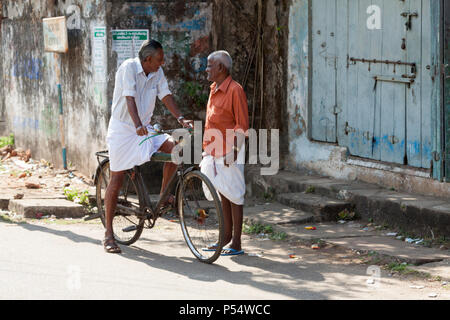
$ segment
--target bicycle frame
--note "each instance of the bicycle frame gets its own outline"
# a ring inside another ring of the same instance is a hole
[[[157,219],[162,216],[165,212],[163,208],[164,203],[171,191],[175,188],[175,198],[178,191],[178,187],[182,184],[184,175],[197,168],[194,166],[190,167],[183,171],[184,163],[178,164],[176,170],[170,178],[166,188],[155,207],[153,207],[139,167],[139,165],[127,171],[133,172],[134,179],[138,178],[138,189],[144,194],[138,195],[139,201],[143,201],[144,205],[144,210],[138,212],[129,208],[117,204],[117,209],[118,209],[149,220],[150,228],[153,227]],[[96,152],[97,160],[99,164],[95,177],[95,182],[96,185],[99,174],[102,174],[103,181],[107,181],[101,168],[103,161],[109,160],[109,155],[107,150]],[[158,134],[171,133],[176,130],[160,130]],[[169,160],[152,160],[153,158],[149,162],[172,162]],[[99,217],[98,214],[84,220],[91,220]],[[176,209],[176,200],[173,207]],[[105,158],[101,162],[100,158]]]
[[[141,195],[143,203],[145,204],[144,211],[150,210],[150,213],[146,212],[143,212],[147,220],[153,219],[153,222],[151,226],[153,226],[157,219],[165,213],[162,209],[165,201],[174,187],[178,188],[181,182],[182,184],[183,169],[182,165],[178,165],[176,170],[170,179],[165,190],[159,200],[155,206],[152,205],[149,194],[145,185],[139,167],[135,167],[133,170],[140,180],[140,182],[138,182],[142,188],[143,194]]]

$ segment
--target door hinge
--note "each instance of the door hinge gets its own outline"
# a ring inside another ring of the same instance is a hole
[[[447,76],[447,69],[449,66],[449,64],[441,64],[441,73],[444,77],[445,81],[446,80],[450,78],[450,76]]]
[[[397,137],[393,136],[389,136],[388,139],[390,143],[394,145],[394,144],[399,143],[399,139]]]
[[[331,108],[331,113],[334,113],[332,114],[337,115],[342,112],[342,109],[337,106],[335,106]]]
[[[432,157],[435,162],[437,162],[441,160],[441,156],[439,152],[435,151],[432,152]],[[442,160],[444,160],[443,158]]]
[[[405,24],[406,26],[406,30],[411,30],[412,28],[412,19],[413,17],[418,18],[419,16],[420,15],[416,12],[405,12],[401,13],[401,16],[407,18],[407,20]]]
[[[368,131],[367,131],[363,133],[363,137],[367,140],[369,141],[373,141],[374,136]]]
[[[348,122],[346,122],[344,129],[344,131],[345,135],[349,135],[349,133],[353,133],[356,132],[356,129],[349,126]]]

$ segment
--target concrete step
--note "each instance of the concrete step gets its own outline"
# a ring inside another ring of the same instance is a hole
[[[253,206],[244,206],[244,217],[247,223],[253,223],[279,225],[288,225],[308,223],[314,221],[314,215],[282,204],[280,203],[275,202],[271,203],[260,204]]]
[[[40,216],[53,215],[57,218],[80,218],[88,214],[86,208],[79,204],[63,199],[24,199],[16,200],[9,200],[8,210],[17,214],[22,215],[26,218],[36,218]]]
[[[433,248],[428,248],[409,244],[391,237],[377,236],[370,237],[359,237],[357,238],[353,237],[334,239],[327,239],[326,242],[350,249],[369,252],[370,251],[376,252],[381,255],[389,256],[414,265],[421,265],[434,262],[439,262],[450,258],[450,254],[448,250],[445,251]]]
[[[410,194],[386,189],[379,186],[357,181],[348,181],[336,180],[316,175],[309,172],[301,172],[281,171],[277,174],[272,176],[260,176],[260,168],[255,166],[246,166],[246,173],[247,191],[250,196],[275,198],[290,206],[303,209],[305,207],[296,206],[297,199],[291,196],[279,196],[283,194],[298,193],[308,191],[315,195],[319,195],[351,203],[357,215],[365,220],[371,220],[380,225],[386,225],[400,232],[405,232],[418,237],[427,237],[431,238],[450,237],[450,200],[415,194]]]
[[[279,171],[276,175],[268,176],[261,176],[259,167],[251,167],[245,170],[246,180],[252,194],[256,196],[285,193],[295,193],[308,191],[315,194],[343,200],[349,197],[352,190],[360,190],[381,191],[384,189],[379,186],[362,182],[355,183],[354,181],[337,180],[326,177],[315,175],[309,172],[303,172]]]
[[[402,262],[415,265],[429,266],[428,271],[431,275],[448,276],[448,261],[450,261],[450,250],[436,247],[431,248],[421,245],[408,243],[402,240],[396,239],[390,230],[379,229],[375,226],[368,226],[362,221],[349,221],[345,223],[329,222],[314,222],[315,216],[276,202],[253,205],[249,204],[244,207],[244,218],[246,223],[258,223],[264,225],[272,225],[274,232],[283,232],[288,236],[290,243],[298,242],[307,245],[320,242],[353,250],[359,254],[370,255],[377,259],[382,258],[389,258],[393,261]],[[248,202],[259,202],[253,198]],[[311,231],[310,226],[316,227]]]
[[[67,198],[63,195],[59,194],[47,193],[43,193],[39,191],[27,191],[26,193],[22,191],[19,191],[15,193],[4,193],[0,194],[0,209],[3,210],[8,210],[10,201],[15,200],[15,196],[19,194],[22,194],[22,199],[65,199]]]
[[[433,275],[438,276],[443,280],[450,281],[450,259],[447,259],[439,262],[429,263],[429,264],[412,267],[410,268],[416,271],[421,272],[428,273]]]
[[[353,211],[353,205],[349,202],[330,198],[325,196],[306,193],[283,193],[276,196],[277,201],[288,206],[307,212],[313,215],[315,222],[334,221],[340,220],[338,214],[345,210]]]

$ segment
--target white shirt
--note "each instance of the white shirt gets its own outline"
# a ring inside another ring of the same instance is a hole
[[[121,171],[129,169],[149,161],[153,153],[157,151],[169,136],[167,135],[161,135],[145,140],[146,136],[141,137],[137,135],[135,126],[128,111],[126,100],[126,96],[133,96],[135,99],[139,117],[143,125],[146,126],[151,136],[155,134],[152,128],[149,124],[155,107],[156,97],[162,100],[166,95],[171,94],[162,67],[157,71],[146,76],[141,64],[139,58],[125,60],[117,71],[113,98],[112,111],[112,115],[108,125],[107,141],[109,153],[111,171]]]
[[[123,62],[118,69],[116,75],[112,106],[112,120],[118,120],[134,126],[133,122],[127,108],[126,97],[131,96],[135,98],[137,108],[139,117],[143,125],[149,124],[155,107],[156,97],[161,100],[171,93],[168,86],[167,80],[161,67],[159,68],[157,72],[151,73],[146,76],[141,64],[139,57],[133,59],[129,59]]]

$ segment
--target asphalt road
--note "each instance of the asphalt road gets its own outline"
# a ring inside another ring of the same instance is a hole
[[[415,279],[392,277],[383,270],[370,273],[369,266],[357,262],[357,258],[349,256],[347,252],[314,250],[285,241],[264,240],[246,235],[242,238],[246,255],[234,257],[220,257],[212,266],[198,262],[186,246],[178,224],[161,218],[153,230],[145,230],[140,240],[130,247],[122,247],[123,253],[119,255],[105,253],[101,245],[103,230],[101,224],[74,224],[46,223],[36,220],[26,223],[14,223],[0,222],[0,299],[156,299],[169,300],[188,299],[201,300],[234,299],[275,300],[304,299],[450,299],[450,290],[443,288],[441,283]],[[439,295],[435,298],[430,298],[429,294],[435,292]],[[425,286],[421,290],[410,286]],[[296,259],[288,257],[294,252]]]

